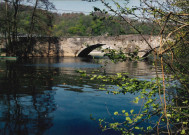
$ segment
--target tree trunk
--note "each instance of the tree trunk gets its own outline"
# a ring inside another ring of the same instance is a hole
[[[36,0],[35,5],[33,9],[32,15],[31,18],[30,26],[29,30],[28,37],[27,37],[29,42],[28,43],[27,49],[25,53],[25,57],[28,57],[28,54],[32,49],[31,50],[32,46],[32,42],[31,44],[32,39],[32,35],[34,27],[34,23],[35,13],[38,5],[38,1],[40,0]]]
[[[11,52],[9,49],[12,42],[11,39],[11,28],[9,16],[8,9],[8,0],[5,0],[5,5],[6,7],[5,8],[6,12],[5,10],[6,14],[6,21],[5,21],[6,23],[5,34],[6,32],[5,36],[6,42],[6,48],[9,48],[7,50],[8,56]]]
[[[16,52],[16,49],[15,48],[17,45],[17,18],[19,6],[19,0],[15,0],[17,1],[13,1],[14,12],[13,19],[13,24],[12,39],[12,51],[15,55]]]

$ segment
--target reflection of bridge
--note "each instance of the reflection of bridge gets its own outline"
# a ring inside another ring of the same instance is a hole
[[[151,36],[147,35],[143,36],[145,37],[146,41],[144,39],[139,35],[120,35],[122,36],[117,36],[111,37],[107,36],[87,37],[73,37],[53,38],[49,39],[48,37],[34,38],[35,41],[33,46],[33,50],[30,54],[33,56],[76,56],[83,57],[87,56],[90,52],[100,47],[109,48],[117,50],[123,49],[122,50],[124,53],[133,52],[137,47],[139,51],[138,56],[142,57],[147,55],[151,50],[151,49],[146,42],[150,44],[153,49],[158,47],[159,45],[159,40],[160,38],[156,36]],[[21,42],[24,41],[24,37],[20,37]],[[0,43],[0,48],[2,48],[1,45]]]

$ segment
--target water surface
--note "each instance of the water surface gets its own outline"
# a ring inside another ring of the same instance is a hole
[[[0,134],[12,134],[10,135],[19,134],[41,134],[50,135],[54,134],[59,135],[65,134],[66,135],[76,135],[119,134],[118,132],[110,131],[102,132],[98,124],[98,118],[104,118],[108,121],[113,121],[111,114],[116,111],[126,110],[128,111],[134,108],[138,112],[140,108],[140,103],[135,105],[132,101],[135,96],[130,94],[123,95],[121,94],[117,95],[107,94],[106,91],[100,91],[98,88],[99,80],[90,81],[88,78],[83,78],[74,70],[86,70],[89,74],[94,70],[99,70],[100,73],[114,74],[118,72],[128,72],[130,77],[133,77],[148,80],[155,76],[155,69],[149,62],[131,62],[131,61],[114,64],[109,62],[106,67],[102,68],[105,63],[105,60],[95,60],[83,58],[74,58],[67,57],[63,58],[37,58],[26,61],[0,61]],[[122,118],[116,117],[117,121],[122,121]],[[97,120],[91,120],[90,114]]]

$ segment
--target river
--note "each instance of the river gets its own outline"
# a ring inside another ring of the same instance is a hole
[[[0,61],[0,134],[5,135],[9,134],[14,135],[14,134],[25,135],[29,134],[50,135],[98,135],[100,134],[105,135],[118,134],[120,133],[110,130],[102,132],[98,124],[98,118],[104,118],[108,121],[112,121],[112,114],[116,111],[136,109],[134,111],[139,111],[140,107],[140,103],[138,104],[133,103],[134,95],[130,94],[122,95],[124,94],[113,95],[98,89],[99,82],[98,80],[92,81],[86,78],[82,78],[79,74],[74,71],[79,70],[86,70],[89,74],[95,70],[99,70],[99,72],[105,72],[108,74],[114,74],[118,72],[128,72],[130,77],[149,80],[155,76],[155,70],[153,65],[145,61],[137,62],[132,62],[130,61],[114,64],[108,61],[107,66],[103,68],[100,68],[106,63],[104,59],[95,59],[79,58],[66,57],[62,58],[36,58],[25,61]],[[123,120],[120,118],[115,118],[119,121]],[[91,119],[90,115],[97,120]]]

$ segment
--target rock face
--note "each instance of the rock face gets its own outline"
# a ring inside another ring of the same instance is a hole
[[[122,36],[117,36],[111,37],[107,36],[87,37],[67,37],[59,38],[53,37],[49,38],[47,37],[35,38],[31,39],[33,40],[32,50],[30,54],[30,56],[44,56],[42,57],[51,56],[68,56],[77,57],[81,51],[90,46],[98,44],[106,44],[102,47],[105,48],[115,49],[117,50],[122,49],[124,53],[133,52],[137,47],[139,50],[139,54],[137,54],[141,57],[146,54],[149,50],[151,50],[147,43],[145,42],[147,41],[152,47],[153,48],[155,48],[159,46],[159,42],[160,38],[156,36],[151,36],[147,35],[143,37],[145,37],[146,41],[145,40],[139,35],[120,35]],[[24,37],[20,37],[20,41],[24,43]],[[2,45],[1,43],[0,48]]]

